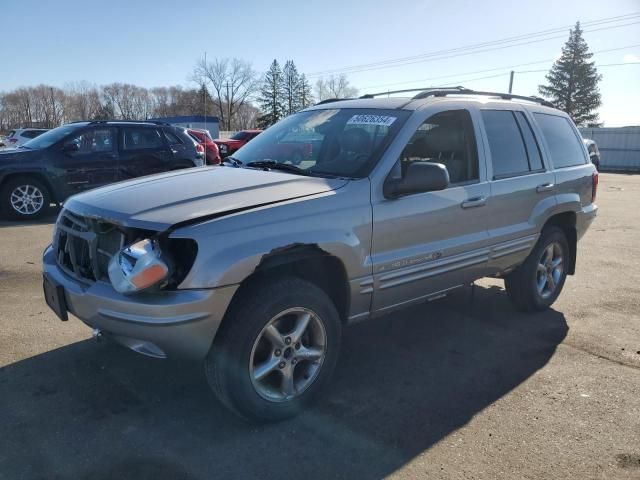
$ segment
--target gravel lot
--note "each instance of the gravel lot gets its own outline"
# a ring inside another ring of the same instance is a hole
[[[145,358],[113,345],[92,342],[89,329],[75,318],[62,324],[46,306],[41,293],[40,254],[51,238],[52,221],[25,225],[0,222],[0,453],[0,479],[86,479],[337,478],[503,478],[507,479],[640,478],[640,176],[601,174],[598,198],[600,215],[579,246],[578,275],[569,278],[555,309],[532,316],[514,312],[499,281],[481,280],[475,290],[458,291],[454,296],[347,329],[338,371],[330,392],[316,407],[295,420],[276,425],[256,426],[245,424],[223,410],[208,389],[201,365]]]

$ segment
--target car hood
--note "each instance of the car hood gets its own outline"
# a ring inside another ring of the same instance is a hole
[[[73,212],[84,216],[95,217],[125,226],[161,231],[177,224],[190,223],[240,211],[331,191],[344,186],[349,180],[309,177],[273,171],[217,166],[205,168],[195,168],[146,177],[113,184],[71,197],[64,206]]]
[[[34,160],[38,158],[38,154],[39,150],[35,150],[14,148],[0,150],[0,168],[3,163],[14,161],[19,162],[23,162],[29,160]]]
[[[216,144],[235,145],[239,145],[243,143],[241,140],[229,139],[215,139],[213,140]]]

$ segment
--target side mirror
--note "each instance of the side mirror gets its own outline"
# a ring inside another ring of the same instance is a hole
[[[388,179],[384,185],[384,195],[388,198],[395,198],[409,194],[443,190],[449,185],[449,175],[445,166],[439,163],[425,162],[414,162],[409,164],[403,179]]]
[[[79,145],[76,143],[72,142],[64,145],[62,149],[63,152],[75,152],[79,151]]]

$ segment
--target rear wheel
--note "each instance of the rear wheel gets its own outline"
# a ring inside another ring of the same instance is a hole
[[[35,219],[40,217],[48,211],[51,199],[49,191],[46,185],[42,182],[34,178],[26,177],[19,177],[8,181],[3,187],[0,193],[0,200],[2,209],[8,217],[19,219]]]
[[[242,417],[260,421],[277,421],[293,416],[319,395],[331,377],[337,361],[341,335],[341,324],[334,304],[324,291],[312,284],[297,278],[289,277],[258,285],[245,293],[228,315],[204,364],[209,384],[223,403]]]
[[[570,251],[565,233],[560,228],[553,226],[544,229],[538,242],[523,264],[505,278],[505,287],[510,298],[519,310],[526,311],[541,311],[553,304],[560,294],[564,285],[567,273],[566,269],[569,259]]]

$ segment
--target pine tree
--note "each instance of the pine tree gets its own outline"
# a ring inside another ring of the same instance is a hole
[[[285,114],[289,115],[302,109],[299,104],[300,94],[299,96],[300,84],[300,76],[294,63],[292,60],[288,60],[285,64],[283,71],[283,82],[284,86],[283,90],[285,110]]]
[[[589,61],[593,55],[589,50],[588,46],[583,37],[579,22],[577,22],[575,28],[571,30],[569,38],[562,50],[562,55],[554,64],[546,77],[548,84],[539,86],[540,94],[551,100],[555,106],[570,115],[578,126],[597,125],[598,119],[597,109],[601,104],[601,97],[597,84],[602,77],[597,72],[594,62]]]
[[[266,73],[263,80],[263,84],[260,90],[260,95],[258,99],[262,114],[257,120],[260,127],[265,128],[275,123],[283,117],[285,112],[285,107],[283,103],[284,80],[282,71],[278,62],[274,59],[269,69]]]
[[[203,115],[209,116],[213,114],[213,110],[214,106],[213,99],[208,90],[205,84],[206,83],[202,83],[198,91],[194,111],[201,113]]]
[[[298,93],[299,97],[298,102],[300,109],[303,109],[313,105],[314,101],[311,85],[307,79],[305,74],[301,74],[300,79]]]

